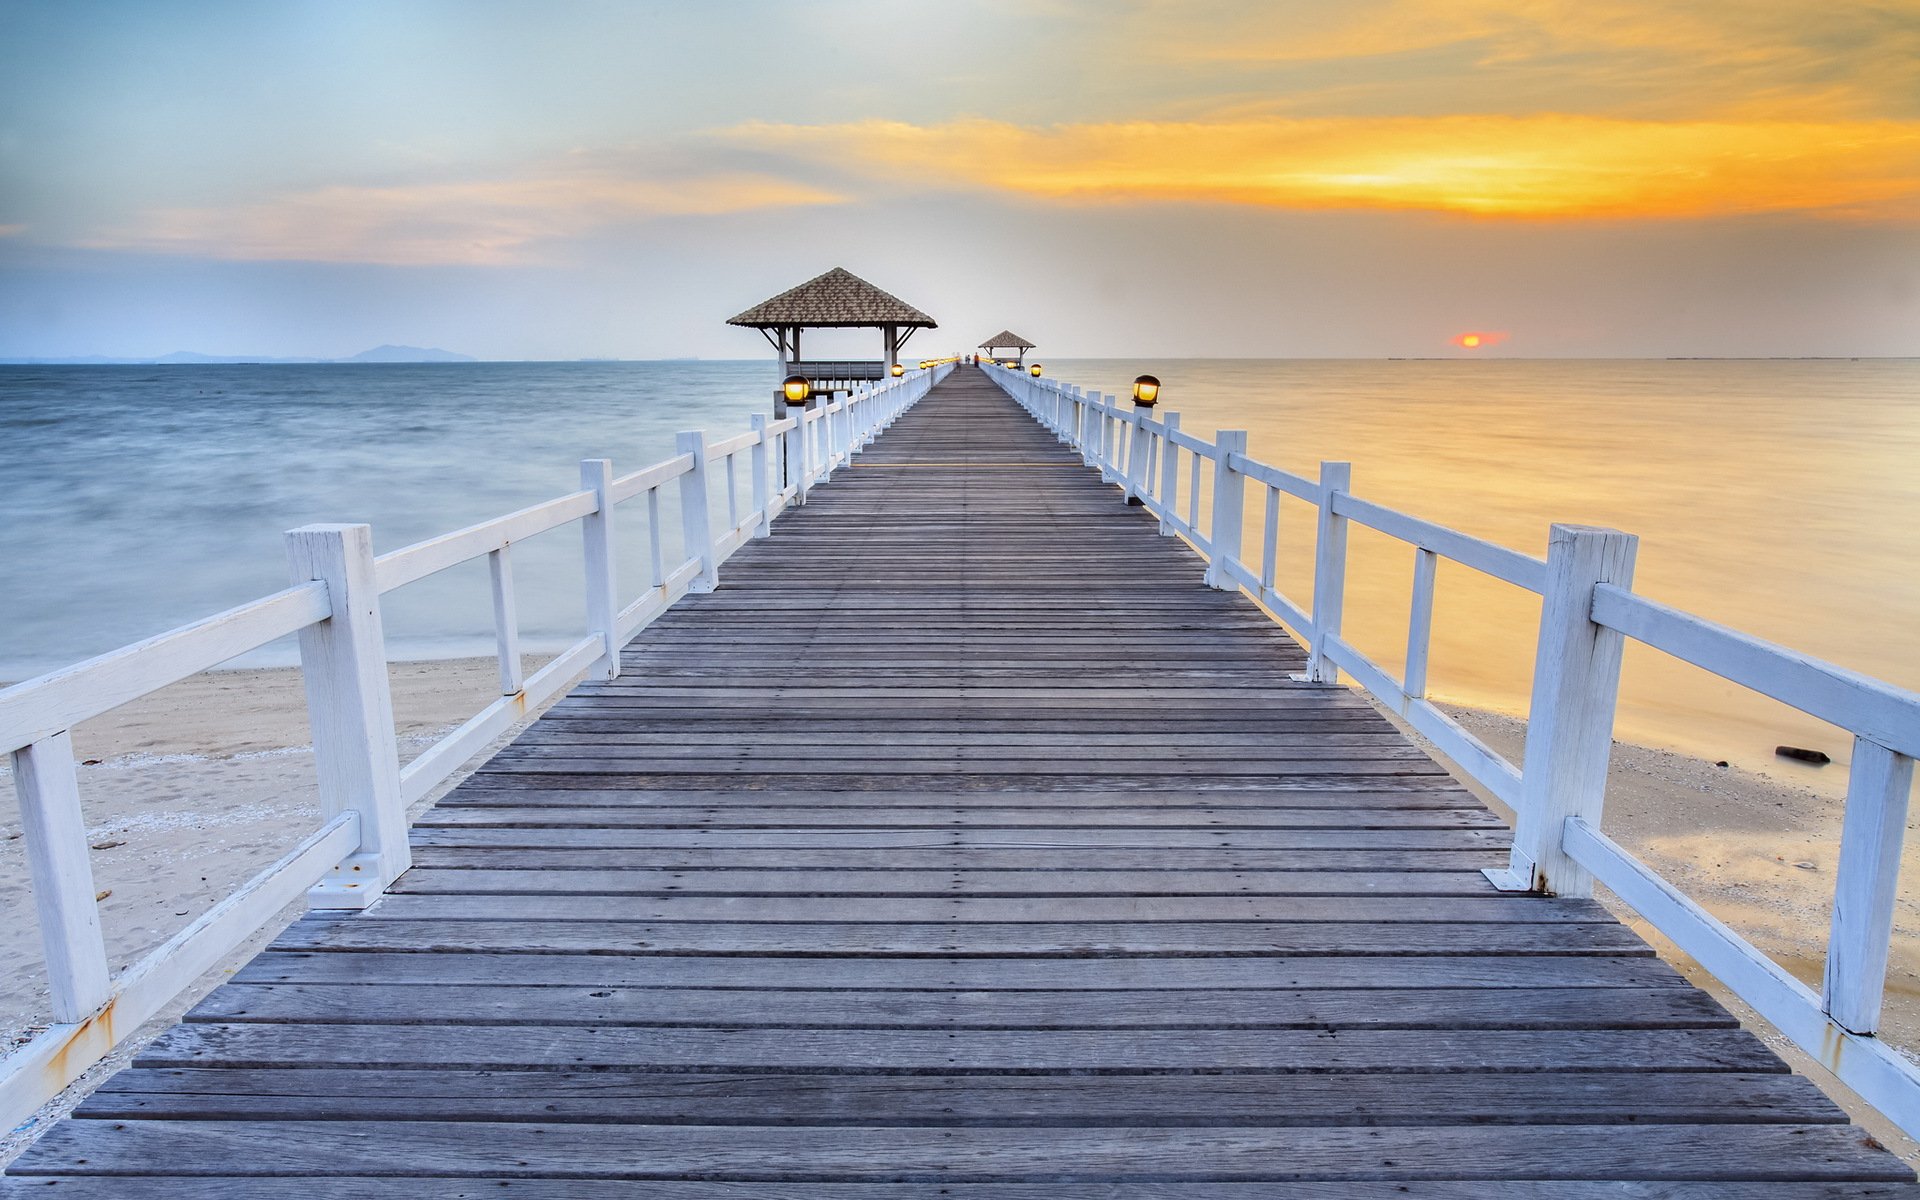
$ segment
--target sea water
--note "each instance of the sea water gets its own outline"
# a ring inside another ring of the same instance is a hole
[[[1252,457],[1310,477],[1326,459],[1352,462],[1354,494],[1537,555],[1553,521],[1614,526],[1641,536],[1636,590],[1703,616],[1913,689],[1920,679],[1920,361],[1490,361],[1053,361],[1047,375],[1113,394],[1144,370],[1164,381],[1163,411],[1178,411],[1187,431],[1248,430]],[[23,679],[285,587],[283,530],[311,522],[369,522],[382,552],[577,489],[580,459],[607,456],[622,473],[670,456],[679,429],[728,436],[771,407],[774,366],[756,362],[0,368],[0,678]],[[1844,736],[1644,649],[1628,656],[1619,736],[1761,767],[1781,740],[1817,745],[1846,761]],[[1440,569],[1430,690],[1437,697],[1524,716],[1538,600],[1449,562]],[[390,594],[385,608],[391,654],[399,658],[491,653],[492,618],[484,565],[475,563]],[[1397,672],[1404,650],[1412,550],[1356,527],[1345,628],[1362,650]],[[583,630],[579,536],[571,525],[514,548],[520,617],[530,647],[563,646]],[[1304,604],[1311,594],[1312,513],[1285,501],[1275,571],[1280,589]],[[621,543],[623,581],[645,581],[644,512],[634,512]],[[1264,495],[1250,486],[1243,554],[1258,566]],[[671,487],[664,507],[670,563],[678,547]],[[246,661],[289,661],[283,645]]]

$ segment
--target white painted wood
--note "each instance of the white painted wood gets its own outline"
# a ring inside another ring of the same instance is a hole
[[[657,587],[665,580],[663,536],[659,488],[651,488],[646,494],[648,529],[648,547],[651,585]]]
[[[708,443],[705,451],[708,463],[728,458],[751,447],[754,443],[755,433],[751,431],[734,435]]]
[[[723,489],[725,494],[727,514],[726,527],[730,532],[739,530],[741,523],[738,500],[737,455],[728,455],[723,459],[724,469]]]
[[[1426,697],[1438,555],[1430,550],[1416,545],[1414,555],[1414,570],[1410,601],[1409,629],[1406,650],[1403,689],[1409,697],[1418,699]]]
[[[1162,461],[1157,482],[1157,498],[1161,514],[1160,531],[1162,535],[1171,535],[1176,531],[1170,519],[1178,499],[1180,449],[1171,437],[1179,428],[1180,416],[1179,412],[1168,412],[1161,418],[1162,430],[1160,452]]]
[[[797,503],[804,504],[811,488],[814,468],[810,443],[811,437],[810,424],[813,416],[805,406],[794,411],[795,427],[792,439],[791,461],[794,468],[793,480],[797,489]]]
[[[700,562],[699,575],[690,590],[702,593],[714,591],[718,580],[718,562],[711,519],[709,514],[708,465],[703,431],[684,431],[676,434],[676,450],[693,455],[696,464],[693,470],[681,476],[679,497],[683,523],[683,545],[688,556]]]
[[[1592,619],[1634,639],[1910,757],[1920,757],[1920,695],[1683,612],[1620,587],[1602,586],[1596,590]]]
[[[347,811],[358,813],[361,844],[314,887],[309,900],[317,908],[364,908],[410,865],[405,804],[401,791],[378,588],[368,525],[310,525],[286,533],[290,571],[296,584],[318,579],[327,586],[333,613],[327,620],[301,629],[299,643],[322,808],[327,820]]]
[[[1574,897],[1591,896],[1592,880],[1587,870],[1564,853],[1561,834],[1569,818],[1579,818],[1599,828],[1604,799],[1624,639],[1619,632],[1596,624],[1591,617],[1595,588],[1602,582],[1630,588],[1638,538],[1615,530],[1555,524],[1551,531],[1524,758],[1522,794],[1516,809],[1514,840],[1508,872],[1488,871],[1489,878],[1505,890],[1530,890]]]
[[[1272,591],[1276,584],[1280,491],[1272,486],[1266,486],[1262,531],[1262,556],[1258,591]]]
[[[1230,458],[1233,468],[1253,480],[1316,505],[1320,502],[1320,489],[1314,481],[1283,471],[1252,459],[1243,454],[1235,454]]]
[[[1487,541],[1466,535],[1343,493],[1337,497],[1334,507],[1337,514],[1412,544],[1435,551],[1452,560],[1537,594],[1543,590],[1547,567],[1544,561]]]
[[[1338,667],[1325,654],[1325,639],[1339,636],[1342,631],[1347,553],[1347,518],[1340,514],[1337,499],[1351,486],[1351,465],[1344,462],[1321,462],[1318,490],[1322,500],[1318,507],[1312,613],[1314,634],[1306,674],[1313,682],[1338,683]]]
[[[358,814],[348,811],[331,818],[318,831],[126,971],[114,987],[108,1006],[71,1021],[59,1021],[0,1060],[0,1128],[14,1129],[87,1070],[300,895],[361,844]]]
[[[1825,970],[1823,1008],[1838,1025],[1855,1034],[1870,1035],[1878,1031],[1898,889],[1900,861],[1914,776],[1914,760],[1864,738],[1856,738],[1850,773]]]
[[[1127,454],[1126,475],[1126,492],[1130,500],[1136,503],[1143,502],[1151,493],[1150,465],[1152,460],[1152,446],[1153,436],[1144,412],[1136,411],[1131,418],[1131,439]]]
[[[686,593],[699,572],[699,563],[689,558],[667,576],[663,584],[649,590],[621,611],[619,625],[623,644],[630,640]]]
[[[331,610],[327,589],[318,583],[303,584],[60,670],[0,690],[0,751],[19,749],[281,637],[327,617]]]
[[[750,454],[750,472],[751,504],[761,518],[754,532],[755,538],[764,538],[770,535],[772,520],[776,510],[773,503],[771,483],[773,435],[768,432],[769,419],[766,414],[754,413],[749,418],[755,438]]]
[[[1513,765],[1426,700],[1408,696],[1381,667],[1337,635],[1326,640],[1326,653],[1336,666],[1347,671],[1375,699],[1404,718],[1419,733],[1433,743],[1437,750],[1510,807],[1519,806],[1522,775]]]
[[[583,490],[382,555],[376,561],[376,580],[381,594],[483,555],[499,547],[559,527],[593,512],[598,501],[592,493]]]
[[[1169,431],[1169,438],[1180,447],[1191,451],[1197,455],[1212,460],[1219,456],[1215,444],[1181,430]]]
[[[660,487],[692,469],[694,464],[690,455],[677,455],[672,458],[657,464],[615,479],[611,488],[615,504]]]
[[[604,649],[604,640],[595,633],[580,640],[534,673],[519,691],[493,702],[413,760],[400,773],[403,801],[409,805],[423,798],[499,736],[551,698],[572,685],[583,674],[590,674]]]
[[[1311,640],[1311,626],[1306,615],[1290,599],[1273,587],[1262,585],[1260,579],[1245,564],[1235,561],[1226,561],[1220,565],[1232,580],[1245,588],[1278,616],[1283,624],[1305,643]]]
[[[501,691],[502,696],[510,696],[520,691],[524,680],[517,613],[517,600],[513,579],[509,546],[503,546],[488,555]]]
[[[586,610],[589,633],[601,636],[604,651],[590,672],[595,679],[605,680],[616,678],[620,672],[619,649],[614,621],[619,607],[613,519],[614,503],[612,497],[613,474],[611,461],[606,459],[587,459],[580,462],[581,487],[596,497],[595,511],[583,517],[581,523],[584,553]]]
[[[1215,443],[1219,450],[1214,473],[1211,520],[1209,532],[1210,560],[1205,579],[1207,585],[1218,590],[1236,590],[1238,585],[1222,564],[1240,562],[1241,552],[1245,477],[1227,465],[1231,453],[1244,453],[1248,436],[1245,431],[1222,430],[1217,434]]]
[[[1188,496],[1188,507],[1185,521],[1190,529],[1197,529],[1199,523],[1200,503],[1202,487],[1202,466],[1203,456],[1196,452],[1194,456],[1193,466],[1189,481]]]
[[[37,912],[54,1017],[59,1022],[79,1022],[97,1011],[109,996],[109,971],[100,921],[70,732],[62,731],[11,752],[11,758],[30,879]]]
[[[1920,1137],[1920,1069],[1880,1040],[1851,1033],[1829,1020],[1821,1010],[1819,996],[1584,820],[1571,817],[1562,834],[1566,853],[1768,1021],[1908,1134]]]

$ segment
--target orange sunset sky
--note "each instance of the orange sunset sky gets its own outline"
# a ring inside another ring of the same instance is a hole
[[[1055,356],[1920,354],[1920,3],[1350,0],[1279,3],[719,3],[692,4],[0,4],[0,356],[348,353],[379,341],[437,345],[487,358],[758,356],[758,340],[720,324],[741,306],[839,264],[934,312],[955,347],[1011,324]]]

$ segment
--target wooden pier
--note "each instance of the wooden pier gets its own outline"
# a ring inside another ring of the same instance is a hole
[[[1594,901],[1498,892],[1481,871],[1508,863],[1508,830],[1352,690],[1296,680],[1307,656],[1242,594],[1203,586],[1199,560],[975,370],[960,370],[720,572],[719,590],[683,600],[626,649],[619,678],[581,685],[413,826],[412,867],[373,908],[305,916],[12,1164],[0,1195],[98,1198],[667,1197],[1250,1200],[1254,1197],[1832,1199],[1920,1195],[1907,1168]]]

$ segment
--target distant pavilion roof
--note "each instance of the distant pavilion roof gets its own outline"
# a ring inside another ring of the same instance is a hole
[[[799,327],[888,327],[937,328],[937,323],[925,313],[843,269],[838,267],[754,306],[727,321],[729,325],[762,328]]]
[[[1035,344],[1009,331],[1004,330],[979,344],[979,348],[989,349],[1012,348],[1021,350],[1036,348]]]

